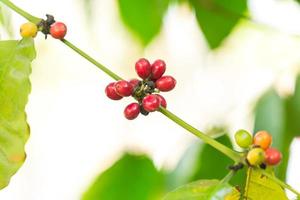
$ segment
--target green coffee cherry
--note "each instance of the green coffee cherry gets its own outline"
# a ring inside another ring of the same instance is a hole
[[[238,145],[243,148],[248,148],[252,143],[252,137],[250,133],[248,131],[244,130],[240,130],[235,133],[235,140]]]
[[[263,149],[261,148],[253,148],[255,149],[251,149],[248,153],[247,156],[247,160],[250,165],[255,166],[261,165],[265,160],[265,153]]]

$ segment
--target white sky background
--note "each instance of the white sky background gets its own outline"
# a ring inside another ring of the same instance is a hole
[[[59,1],[27,0],[13,0],[16,4],[36,15],[41,17],[48,13],[55,15],[57,20],[61,19],[68,24],[69,31],[67,38],[122,76],[128,78],[135,77],[134,64],[137,59],[144,56],[152,60],[159,58],[165,59],[168,66],[167,73],[175,76],[178,82],[176,90],[164,95],[168,102],[169,109],[198,128],[204,130],[213,125],[228,124],[232,132],[240,128],[252,130],[253,122],[251,111],[255,101],[271,84],[276,83],[278,89],[283,95],[291,91],[294,83],[295,72],[299,71],[300,57],[300,39],[289,35],[292,33],[300,35],[300,7],[292,1],[284,0],[251,0],[249,5],[253,16],[256,20],[276,27],[279,31],[243,22],[219,50],[215,52],[209,51],[193,15],[187,7],[173,7],[168,12],[162,32],[144,52],[120,21],[115,1],[98,0],[96,5],[95,22],[91,27],[86,23],[81,6],[78,1],[70,0]],[[126,121],[123,116],[123,109],[131,100],[125,100],[117,102],[110,101],[104,94],[104,88],[112,80],[102,72],[67,48],[61,43],[50,38],[46,42],[40,34],[36,40],[38,56],[33,65],[32,82],[32,92],[27,109],[29,121],[31,125],[31,136],[26,147],[28,157],[24,165],[13,178],[9,186],[0,192],[0,200],[77,200],[98,174],[116,160],[121,152],[126,149],[147,153],[154,159],[157,166],[171,168],[191,141],[195,138],[159,113],[155,113],[146,118],[141,116],[135,121]],[[300,162],[297,158],[300,152],[299,140],[292,145],[291,163],[287,181],[300,191]],[[15,32],[19,29],[18,25],[26,21],[14,13],[13,20]]]

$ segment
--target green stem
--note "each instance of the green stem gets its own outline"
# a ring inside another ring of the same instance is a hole
[[[236,152],[203,133],[187,123],[169,111],[161,107],[160,112],[173,121],[185,129],[201,139],[206,143],[210,145],[226,155],[236,162],[244,162],[242,156]],[[96,66],[108,75],[115,80],[122,80],[122,78],[117,75],[103,65],[98,62],[90,56],[67,40],[63,38],[62,42],[84,58],[86,59]],[[8,0],[0,0],[0,1],[13,10],[28,20],[34,23],[40,23],[41,19],[31,15],[14,4]],[[296,194],[300,197],[300,193],[298,192],[289,185],[283,182],[279,179],[273,176],[262,170],[262,174],[263,174],[271,179],[275,182],[283,187],[288,189]],[[225,178],[226,180],[232,176],[235,172],[230,172]]]
[[[220,143],[209,136],[200,131],[189,124],[171,112],[162,107],[160,108],[160,112],[177,124],[188,131],[201,139],[206,143],[210,145],[229,157],[230,158],[236,162],[244,162],[242,156],[238,153],[234,151],[226,146]]]
[[[25,18],[29,21],[34,23],[37,24],[41,21],[41,19],[34,16],[33,16],[17,6],[10,1],[8,0],[0,0],[0,2],[4,3],[7,6]]]
[[[67,40],[65,39],[64,39],[60,41],[64,42],[63,43],[72,49],[77,53],[90,62],[96,66],[101,70],[107,74],[108,75],[115,80],[122,80],[122,78],[107,68],[103,65],[98,62],[93,58],[83,51],[77,47]]]
[[[289,190],[298,196],[300,196],[300,193],[295,189],[293,187],[282,181],[273,175],[264,170],[260,169],[259,168],[260,173],[261,173],[266,176],[273,181],[282,187],[287,189]]]
[[[231,180],[234,175],[235,175],[236,171],[230,170],[229,172],[221,181],[222,184],[227,183]]]

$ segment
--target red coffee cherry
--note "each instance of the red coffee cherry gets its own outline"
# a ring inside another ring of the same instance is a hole
[[[61,22],[55,22],[55,23],[51,25],[50,29],[50,33],[53,38],[58,39],[63,39],[65,36],[67,32],[67,28],[65,24]]]
[[[136,79],[132,79],[129,81],[132,85],[134,89],[135,88],[139,85],[140,81],[141,80]]]
[[[166,70],[166,65],[164,61],[162,60],[156,60],[152,65],[152,72],[151,76],[152,80],[156,80],[162,77],[163,73],[164,74]]]
[[[105,89],[105,92],[107,96],[108,97],[113,100],[119,100],[123,98],[123,97],[117,94],[115,89],[115,85],[114,87],[115,83],[114,82],[110,83]]]
[[[148,78],[151,74],[151,65],[147,59],[143,58],[140,59],[136,62],[135,67],[136,72],[140,78],[144,79]]]
[[[152,95],[147,95],[147,96],[143,98],[142,103],[143,108],[148,112],[153,112],[157,110],[158,110],[158,109],[160,105],[160,101],[158,97],[154,94],[150,94]]]
[[[115,86],[116,93],[121,96],[124,97],[131,96],[133,92],[133,88],[132,84],[127,81],[123,80],[119,80],[121,81],[116,82],[114,86]]]
[[[166,92],[172,90],[175,86],[176,84],[176,80],[171,76],[164,76],[160,78],[154,83],[156,84],[156,88],[157,88],[161,91]]]
[[[161,106],[165,108],[167,107],[167,103],[164,97],[158,94],[155,94],[159,100]]]
[[[138,114],[139,116],[140,110],[140,105],[137,103],[132,103],[130,104],[126,107],[124,111],[124,115],[128,120],[132,120],[136,118],[137,118]]]
[[[282,155],[277,149],[273,148],[267,148],[269,149],[265,150],[265,155],[266,159],[265,161],[267,165],[276,165],[281,161]]]

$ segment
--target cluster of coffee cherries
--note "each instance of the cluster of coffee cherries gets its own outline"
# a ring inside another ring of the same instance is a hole
[[[245,130],[240,130],[236,132],[235,136],[235,140],[238,145],[242,148],[246,149],[246,159],[247,163],[251,166],[261,166],[259,167],[273,166],[278,165],[282,158],[282,154],[276,149],[271,147],[272,139],[272,138],[271,134],[266,131],[259,131],[255,134],[253,138],[251,134]]]
[[[139,114],[147,115],[151,112],[157,111],[160,106],[166,108],[167,104],[165,98],[157,93],[162,92],[166,92],[172,90],[176,84],[176,80],[172,76],[164,75],[166,69],[166,65],[164,61],[159,59],[151,64],[147,59],[141,58],[136,62],[135,67],[136,72],[142,80],[136,79],[132,79],[128,81],[124,80],[120,80],[116,82],[111,83],[106,87],[105,92],[108,97],[113,100],[119,100],[125,97],[131,96],[138,101],[133,103],[132,103],[127,106],[124,111],[124,115],[128,120],[132,120],[138,117]]]
[[[23,38],[30,37],[34,38],[37,34],[39,30],[40,31],[45,34],[45,38],[47,38],[47,35],[50,34],[53,38],[58,39],[64,39],[65,36],[67,32],[67,27],[64,23],[55,21],[53,16],[51,15],[47,15],[46,14],[47,18],[46,20],[42,20],[37,24],[30,22],[25,23],[21,25],[20,30],[20,34]]]

